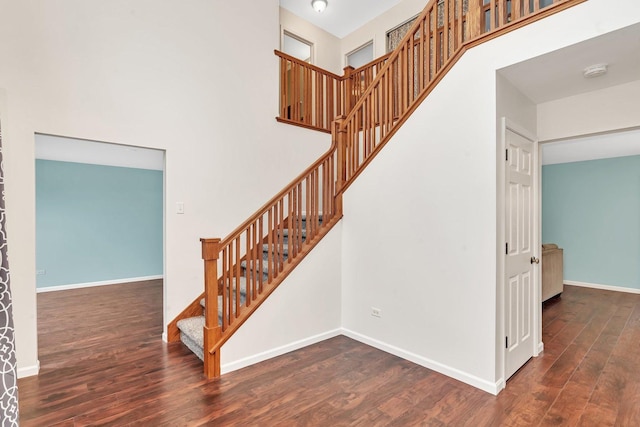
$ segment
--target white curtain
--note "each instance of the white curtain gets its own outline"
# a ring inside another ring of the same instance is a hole
[[[12,312],[12,302],[10,288],[9,268],[8,264],[5,219],[4,178],[2,152],[2,135],[0,129],[0,256],[1,260],[0,267],[0,427],[18,426],[18,397],[16,367],[16,360],[13,319]]]

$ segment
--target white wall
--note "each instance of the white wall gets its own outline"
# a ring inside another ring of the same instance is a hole
[[[343,68],[340,53],[340,39],[337,37],[314,25],[281,7],[280,10],[280,21],[281,29],[287,31],[305,39],[313,44],[314,49],[313,60],[313,64],[339,75],[343,75]]]
[[[35,225],[34,132],[134,145],[166,150],[165,297],[165,325],[203,290],[199,237],[223,237],[329,147],[329,136],[277,123],[274,119],[278,108],[278,61],[272,51],[279,47],[279,8],[277,0],[224,2],[151,0],[63,0],[52,2],[44,0],[0,1],[0,105],[6,173],[7,226],[17,343],[18,366],[22,376],[37,371],[37,344],[35,274]],[[175,215],[173,208],[178,200],[185,203],[185,215]]]
[[[345,194],[343,229],[343,326],[364,339],[421,364],[484,389],[490,389],[494,371],[495,299],[495,128],[491,110],[495,111],[495,89],[492,72],[485,67],[475,67],[482,59],[470,51],[449,73]],[[382,310],[384,316],[376,318],[370,315],[372,305]],[[465,126],[455,126],[459,117],[465,117]],[[461,102],[466,96],[474,94],[473,102]],[[474,79],[467,77],[474,69]]]
[[[222,372],[228,372],[299,348],[340,334],[341,318],[341,276],[342,240],[341,223],[338,223],[328,234],[260,307],[230,339],[223,347],[221,352]]]
[[[346,54],[363,45],[372,40],[374,45],[374,59],[386,54],[386,32],[399,25],[422,12],[427,3],[427,0],[404,0],[381,15],[341,39],[341,45],[340,60],[344,65]]]
[[[590,0],[567,11],[542,20],[468,51],[345,194],[343,232],[343,288],[342,307],[343,325],[353,336],[493,393],[502,387],[501,369],[504,353],[498,344],[505,338],[498,333],[497,264],[496,236],[497,226],[497,129],[496,71],[507,66],[640,21],[640,5],[634,0],[619,0],[614,9],[608,0]],[[526,106],[521,116],[525,126],[532,126],[532,106]],[[370,316],[371,305],[383,309],[382,319]]]
[[[497,97],[496,110],[497,118],[506,117],[525,129],[534,136],[536,133],[538,120],[537,119],[537,110],[536,105],[504,77],[499,72],[496,76],[496,83]]]
[[[540,140],[544,141],[616,130],[640,126],[640,79],[633,82],[544,103],[537,105],[537,111],[539,119],[537,130]]]

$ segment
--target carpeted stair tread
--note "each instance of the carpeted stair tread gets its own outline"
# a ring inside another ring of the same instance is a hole
[[[285,242],[282,247],[282,253],[285,257],[285,259],[288,255],[288,244]],[[269,247],[269,245],[267,244],[263,244],[263,253],[268,253]]]
[[[306,222],[307,218],[307,216],[308,215],[304,214],[299,217],[302,222]],[[319,222],[322,222],[322,215],[318,215],[317,217]]]
[[[205,299],[201,298],[200,304],[203,308],[203,315],[180,320],[177,324],[180,331],[180,339],[197,357],[203,360],[204,332],[205,319],[204,315]],[[283,245],[282,254],[285,262],[288,257],[288,240],[290,233],[290,229],[286,228],[282,230]],[[262,273],[266,280],[268,273],[268,267],[269,249],[268,244],[263,244],[263,264]],[[302,242],[306,239],[306,215],[302,215],[299,219],[301,222],[301,228],[291,233],[301,237]],[[246,277],[240,277],[240,303],[244,304],[246,300],[247,282]],[[218,322],[222,325],[222,296],[218,296]],[[236,294],[232,291],[231,300],[231,305],[235,306]],[[247,261],[241,261],[241,267],[247,271]],[[251,275],[252,266],[250,265],[247,274]],[[322,216],[320,216],[317,221],[322,224]],[[255,268],[258,268],[257,262]],[[234,285],[236,279],[234,278]]]
[[[241,302],[244,302],[246,295],[247,284],[246,277],[240,277],[240,284]],[[204,310],[205,306],[205,299],[204,297],[200,299],[200,304]],[[234,285],[235,283],[235,277],[234,280]],[[221,299],[221,296],[218,298]]]
[[[268,254],[267,252],[263,252],[262,272],[265,277],[268,275],[269,267],[268,258]],[[246,266],[248,265],[247,261],[242,261],[241,263],[241,267],[246,270],[252,271],[254,269],[252,263],[249,263],[249,267]],[[286,252],[283,256],[283,261],[287,261],[288,255]],[[256,262],[255,270],[259,268],[259,263]],[[273,257],[271,261],[273,265],[274,259],[274,258]]]
[[[287,240],[289,235],[289,230],[288,228],[284,228],[282,232],[283,237]],[[304,228],[301,231],[301,233],[299,229],[297,232],[301,234],[303,241],[306,237],[306,228],[302,227]]]
[[[177,325],[181,332],[180,337],[183,343],[202,360],[204,360],[203,351],[204,342],[203,332],[203,328],[205,324],[205,316],[198,316],[179,320]]]

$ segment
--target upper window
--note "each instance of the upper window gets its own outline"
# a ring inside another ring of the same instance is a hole
[[[358,68],[374,60],[373,53],[373,41],[371,41],[366,44],[354,50],[346,55],[346,65],[354,68]]]
[[[387,47],[387,53],[395,50],[398,46],[400,42],[407,33],[412,27],[417,17],[417,15],[407,21],[392,29],[388,31],[386,35]]]
[[[308,63],[312,63],[313,44],[291,33],[284,31],[282,41],[282,51],[287,54]]]

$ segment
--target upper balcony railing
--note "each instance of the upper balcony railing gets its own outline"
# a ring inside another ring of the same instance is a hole
[[[400,45],[405,54],[411,49],[415,52],[413,58],[405,57],[402,67],[413,75],[402,75],[402,78],[414,78],[405,89],[414,90],[416,97],[434,75],[463,44],[475,40],[483,40],[485,36],[494,37],[498,35],[497,30],[518,28],[518,23],[523,24],[532,16],[542,17],[557,10],[557,5],[568,3],[570,0],[431,0],[425,10],[429,9],[428,18],[424,12],[415,20],[414,25]],[[345,67],[344,74],[340,76],[276,50],[275,54],[280,58],[280,107],[277,119],[283,122],[330,133],[331,123],[336,117],[348,115],[395,51],[384,55],[357,69]],[[405,94],[393,106],[394,111],[405,101],[412,99]],[[392,67],[398,77],[400,62],[396,59]],[[401,79],[393,78],[391,84],[403,84]],[[422,68],[416,64],[429,65]]]
[[[385,55],[359,68],[345,67],[343,77],[276,50],[275,53],[280,59],[280,108],[277,120],[283,122],[331,133],[331,123],[336,117],[346,115],[385,64],[390,54]]]

